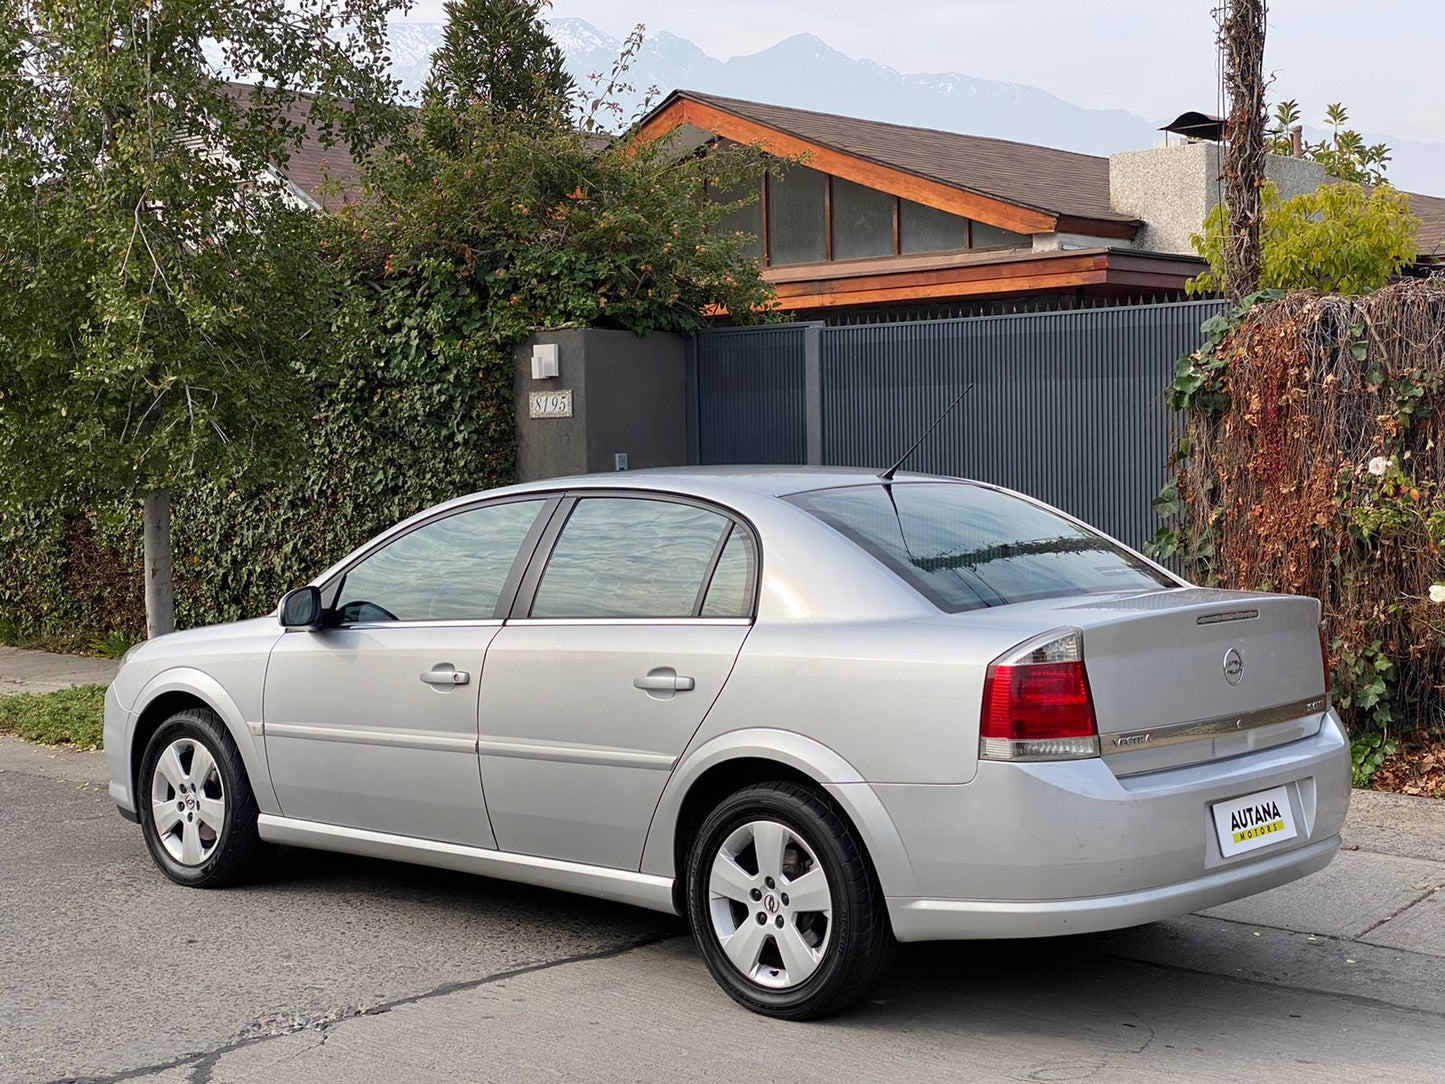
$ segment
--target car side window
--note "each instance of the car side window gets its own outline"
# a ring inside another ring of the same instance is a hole
[[[491,620],[515,558],[545,501],[541,499],[489,505],[460,512],[412,530],[364,559],[345,574],[334,608],[341,623],[446,620]]]
[[[751,537],[746,530],[734,525],[727,539],[714,571],[700,612],[702,616],[717,617],[744,617],[751,616],[756,559]]]
[[[698,614],[703,588],[733,521],[721,514],[697,506],[659,499],[622,497],[599,497],[579,499],[560,534],[540,580],[530,612],[532,618],[631,618],[690,617]]]

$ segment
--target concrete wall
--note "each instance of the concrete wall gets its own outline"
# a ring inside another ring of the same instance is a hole
[[[1083,234],[1051,232],[1033,235],[1032,251],[1039,252],[1072,251],[1084,249],[1111,248],[1133,248],[1140,247],[1131,240],[1116,238],[1097,237]]]
[[[1134,216],[1144,221],[1132,247],[1152,251],[1194,255],[1189,235],[1200,232],[1204,219],[1219,201],[1223,146],[1202,141],[1110,155],[1109,166],[1111,204],[1116,211]],[[1277,185],[1284,199],[1314,191],[1325,179],[1325,168],[1318,163],[1271,154],[1266,163],[1266,178]]]
[[[514,390],[517,416],[518,476],[523,481],[615,469],[615,454],[626,453],[630,469],[687,463],[686,402],[686,342],[681,336],[661,332],[642,338],[628,332],[592,329],[571,329],[538,333],[514,350]],[[572,417],[563,418],[533,418],[529,416],[530,392],[572,392]],[[559,377],[534,381],[531,367],[532,345],[549,342],[558,345]]]

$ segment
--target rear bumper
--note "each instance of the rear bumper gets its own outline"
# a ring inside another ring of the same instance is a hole
[[[873,785],[907,851],[915,882],[901,889],[883,885],[896,936],[901,940],[1044,936],[1126,927],[1204,908],[1271,888],[1324,868],[1337,849],[1350,794],[1348,742],[1332,711],[1316,735],[1284,746],[1221,761],[1119,779],[1102,760],[1026,764],[982,763],[973,782],[957,786]],[[1209,809],[1214,803],[1279,786],[1286,787],[1298,836],[1230,859],[1222,856]]]
[[[888,899],[888,905],[895,935],[899,941],[1038,937],[1085,933],[1134,926],[1184,914],[1264,891],[1323,869],[1332,860],[1341,842],[1337,835],[1260,861],[1216,871],[1191,881],[1138,892],[1091,898],[1051,901],[976,901],[952,899]]]

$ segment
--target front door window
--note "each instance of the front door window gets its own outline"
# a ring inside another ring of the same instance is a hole
[[[340,623],[349,624],[396,621],[485,620],[493,618],[507,577],[519,550],[545,501],[531,500],[490,505],[460,512],[423,525],[391,542],[346,572],[334,607]]]

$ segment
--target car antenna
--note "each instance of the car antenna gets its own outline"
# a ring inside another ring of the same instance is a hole
[[[963,390],[924,433],[908,448],[900,458],[877,476],[886,483],[891,482],[898,469],[909,459],[918,448],[973,389],[975,384],[971,382]]]

